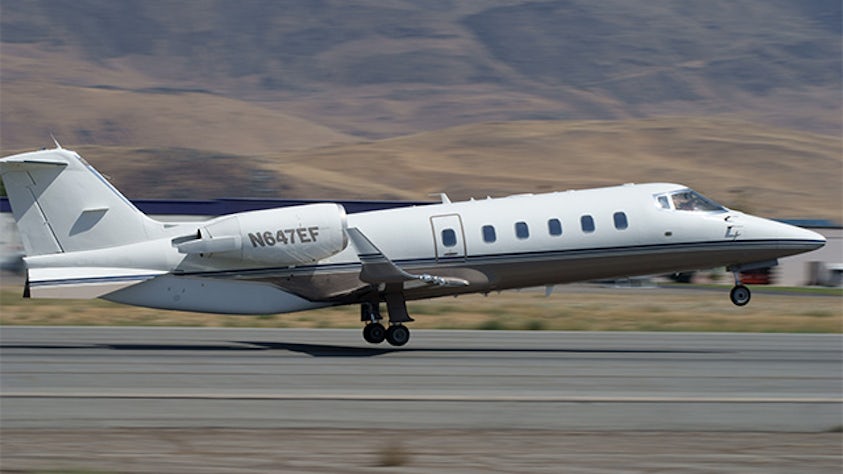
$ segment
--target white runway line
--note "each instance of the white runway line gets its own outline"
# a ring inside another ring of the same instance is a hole
[[[518,402],[541,403],[708,403],[712,404],[725,403],[742,403],[753,404],[757,403],[778,404],[843,404],[843,398],[805,397],[659,397],[601,397],[585,396],[581,397],[563,396],[558,397],[548,396],[464,396],[456,395],[352,394],[252,394],[224,393],[218,394],[184,393],[175,394],[161,393],[98,393],[76,392],[63,393],[49,392],[0,392],[0,398],[40,398],[63,399],[167,399],[172,400],[185,399],[224,400],[267,400],[292,401],[299,400],[322,401],[363,401],[382,402],[386,401],[429,402]]]

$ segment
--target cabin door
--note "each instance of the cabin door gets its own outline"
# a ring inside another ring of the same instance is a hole
[[[437,261],[438,262],[458,259],[463,260],[466,254],[465,237],[461,217],[457,214],[448,214],[450,215],[435,216],[430,218]]]

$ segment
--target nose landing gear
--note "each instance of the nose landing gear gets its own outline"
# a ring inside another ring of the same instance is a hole
[[[735,285],[730,292],[730,299],[735,306],[744,306],[749,303],[751,296],[751,292],[748,287],[742,284],[740,277],[740,271],[736,268],[731,268],[735,281]]]
[[[730,292],[730,300],[737,306],[744,306],[749,303],[751,296],[751,290],[741,283],[740,273],[746,271],[774,267],[778,265],[778,260],[770,260],[766,261],[744,264],[736,264],[727,267],[727,271],[731,271],[734,275],[735,285]]]
[[[745,286],[737,282],[736,286],[733,287],[730,292],[730,298],[733,304],[737,306],[743,306],[749,303],[751,297],[751,293],[749,289]]]

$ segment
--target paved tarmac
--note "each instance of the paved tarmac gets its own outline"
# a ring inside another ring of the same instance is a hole
[[[250,473],[278,472],[335,473],[399,472],[404,473],[608,473],[623,472],[840,473],[843,462],[841,443],[841,335],[824,335],[415,331],[409,345],[401,349],[364,344],[356,330],[247,330],[241,329],[0,327],[0,468],[3,472]]]
[[[821,432],[843,425],[841,417],[843,358],[841,335],[621,333],[454,331],[414,331],[409,345],[399,349],[364,344],[357,330],[3,327],[0,331],[0,422],[4,428],[366,428],[375,426],[396,429],[525,429],[611,431],[631,430]]]

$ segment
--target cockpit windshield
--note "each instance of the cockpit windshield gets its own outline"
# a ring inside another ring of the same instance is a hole
[[[686,189],[656,196],[657,204],[664,209],[673,209],[683,211],[698,211],[702,212],[723,211],[727,210],[721,205],[690,189]]]

